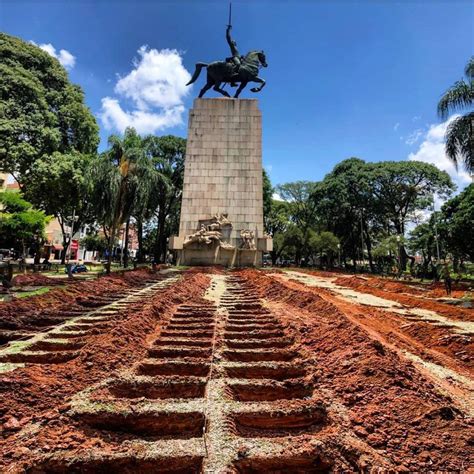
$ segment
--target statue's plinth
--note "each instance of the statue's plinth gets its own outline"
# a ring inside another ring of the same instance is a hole
[[[264,236],[263,225],[262,160],[261,114],[256,99],[196,99],[189,115],[189,119],[179,236],[172,237],[170,241],[170,249],[177,251],[179,265],[210,265],[215,264],[233,266],[261,265],[263,251],[271,251],[271,239]],[[201,222],[225,213],[233,228],[222,237],[222,244],[215,240],[211,244],[199,243],[186,244],[186,237],[195,234]],[[255,244],[253,249],[243,249],[241,234],[245,229],[253,232]]]

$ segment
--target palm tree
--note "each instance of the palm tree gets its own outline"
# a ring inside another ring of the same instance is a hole
[[[92,195],[96,213],[99,221],[102,225],[108,241],[108,259],[105,272],[110,273],[113,247],[120,228],[130,217],[136,204],[138,196],[143,196],[145,189],[149,189],[152,184],[150,177],[155,173],[146,157],[142,145],[142,139],[133,128],[126,128],[123,138],[115,135],[110,136],[108,141],[110,149],[98,156],[91,168]]]
[[[164,262],[166,258],[167,240],[170,235],[178,231],[179,225],[180,206],[184,174],[184,159],[186,144],[186,140],[182,138],[169,135],[160,137],[150,136],[144,139],[146,152],[154,167],[155,171],[159,174],[162,179],[161,185],[154,188],[153,195],[155,206],[155,215],[157,222],[157,232],[155,244],[154,255],[156,261]]]
[[[474,171],[474,112],[470,111],[464,115],[456,118],[449,124],[446,133],[446,153],[457,168],[460,160],[462,161],[466,170],[473,175]],[[473,107],[474,101],[474,55],[468,62],[465,68],[465,78],[458,81],[449,89],[444,94],[438,104],[438,114],[445,121],[450,113]]]

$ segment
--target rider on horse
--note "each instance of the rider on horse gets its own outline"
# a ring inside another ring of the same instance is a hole
[[[237,75],[243,58],[240,54],[238,50],[236,41],[232,39],[230,33],[232,26],[228,24],[226,32],[226,39],[231,51],[231,57],[226,58],[226,62],[232,66],[232,76]],[[231,87],[235,87],[238,85],[233,81],[230,83]]]
[[[215,61],[211,63],[200,62],[196,63],[196,68],[191,78],[186,85],[191,85],[197,80],[203,67],[207,69],[207,81],[205,85],[201,90],[198,97],[201,98],[211,87],[224,96],[230,97],[229,93],[221,88],[221,84],[230,83],[231,87],[236,87],[238,83],[240,84],[233,97],[238,99],[239,95],[249,82],[254,82],[260,85],[251,89],[252,92],[260,92],[265,85],[265,80],[258,76],[260,66],[267,67],[266,57],[263,51],[254,50],[249,52],[246,56],[241,56],[237,48],[237,44],[231,37],[231,26],[229,25],[226,31],[226,39],[229,45],[231,52],[231,56],[224,61]]]

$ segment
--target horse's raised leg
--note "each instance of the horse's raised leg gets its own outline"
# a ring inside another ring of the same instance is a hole
[[[259,77],[257,77],[252,80],[252,81],[258,83],[262,85],[259,87],[255,87],[250,90],[253,92],[258,92],[262,90],[266,83],[265,80]]]
[[[234,98],[238,98],[241,92],[246,86],[249,83],[245,81],[246,82],[241,82],[241,83],[236,92],[234,96]]]
[[[220,86],[221,82],[216,82],[213,89],[218,92],[225,96],[230,98],[230,95],[224,90],[220,88]]]
[[[208,81],[204,87],[201,90],[198,97],[201,98],[202,98],[205,93],[211,88],[213,83]]]

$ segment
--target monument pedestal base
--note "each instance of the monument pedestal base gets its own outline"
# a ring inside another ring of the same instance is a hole
[[[233,249],[224,249],[220,248],[214,249],[198,249],[183,249],[177,251],[177,265],[196,266],[211,266],[216,265],[230,267],[262,266],[262,252],[255,250]]]
[[[271,240],[263,234],[263,196],[261,116],[256,99],[196,99],[189,115],[189,121],[179,235],[171,238],[169,248],[176,251],[179,265],[192,265],[258,266],[262,264],[263,252],[271,250]]]

